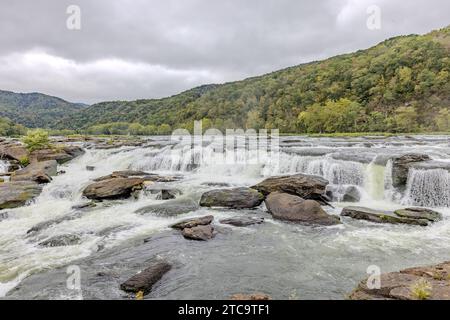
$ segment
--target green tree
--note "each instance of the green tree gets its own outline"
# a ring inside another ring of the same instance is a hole
[[[403,106],[405,107],[400,107],[396,109],[394,119],[396,126],[396,131],[399,132],[415,132],[418,130],[417,115],[416,111],[413,107],[409,107]]]
[[[32,130],[28,132],[26,136],[22,139],[22,141],[30,152],[37,150],[45,149],[50,147],[50,143],[48,133],[47,131],[40,129],[35,129],[37,130]]]
[[[439,131],[445,132],[450,130],[450,110],[448,109],[441,109],[435,119],[436,125]]]

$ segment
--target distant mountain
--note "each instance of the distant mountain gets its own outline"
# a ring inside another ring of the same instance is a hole
[[[424,35],[399,36],[385,41],[371,48],[317,62],[312,62],[241,81],[199,87],[168,98],[131,101],[116,101],[99,103],[67,116],[54,125],[60,128],[85,129],[95,125],[95,132],[111,133],[113,125],[123,131],[127,127],[116,122],[135,123],[134,128],[146,127],[143,132],[166,132],[171,128],[191,128],[194,120],[204,119],[207,125],[220,129],[229,128],[278,128],[283,132],[341,132],[374,131],[409,132],[420,130],[450,130],[450,26]]]
[[[16,123],[21,124],[27,127],[32,128],[40,127],[44,128],[51,127],[54,122],[62,118],[71,116],[88,107],[87,105],[78,103],[71,103],[59,98],[39,93],[16,93],[8,91],[0,91],[0,117],[5,117],[10,119]]]

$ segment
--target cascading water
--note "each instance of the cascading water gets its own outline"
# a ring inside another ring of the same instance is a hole
[[[403,201],[403,203],[410,205],[429,207],[450,207],[450,173],[444,169],[422,170],[412,169],[409,173],[406,192]]]

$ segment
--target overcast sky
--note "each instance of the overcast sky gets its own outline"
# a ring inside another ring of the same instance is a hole
[[[449,25],[450,0],[186,0],[39,0],[0,0],[0,89],[18,92],[41,92],[61,97],[70,101],[92,103],[105,100],[151,98],[168,96],[201,84],[226,82],[261,74],[297,64],[369,47],[389,37],[405,34],[423,33]],[[68,5],[78,5],[81,10],[81,30],[67,29]],[[370,30],[367,26],[367,8],[376,4],[381,10],[381,29]]]

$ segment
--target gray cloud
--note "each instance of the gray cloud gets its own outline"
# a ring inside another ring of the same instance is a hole
[[[389,37],[403,34],[424,33],[449,24],[450,1],[444,0],[321,0],[317,1],[295,0],[162,0],[158,1],[130,0],[109,1],[105,0],[43,0],[39,1],[19,0],[0,0],[0,89],[19,91],[38,91],[62,97],[73,101],[94,102],[103,100],[148,98],[167,96],[200,84],[236,80],[293,65],[371,46]],[[81,8],[82,30],[71,31],[66,28],[66,9],[73,3]],[[366,26],[367,8],[374,3],[382,9],[382,30],[369,30]]]

